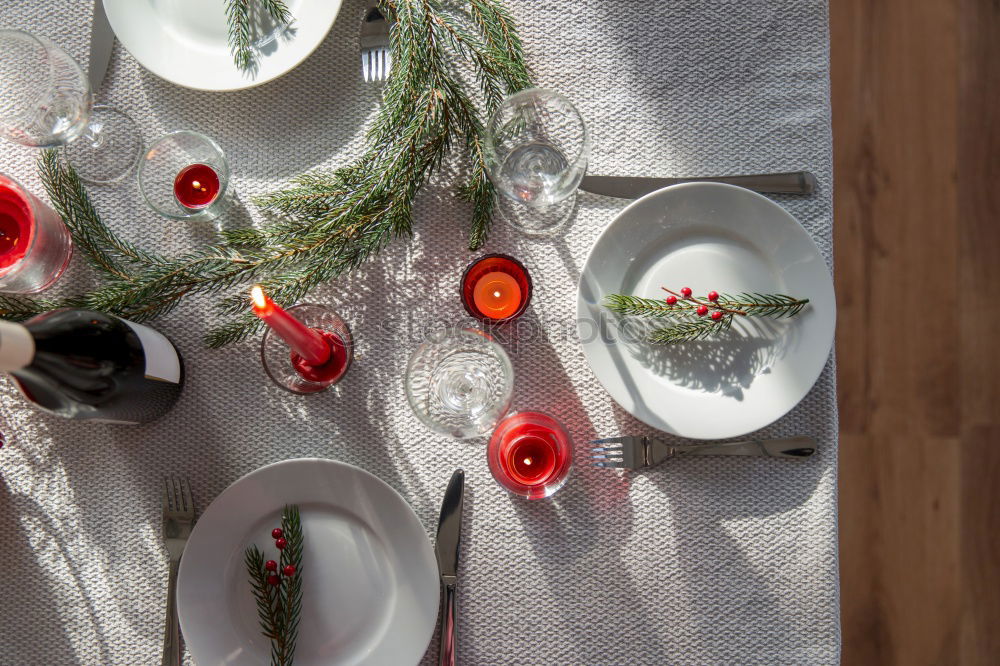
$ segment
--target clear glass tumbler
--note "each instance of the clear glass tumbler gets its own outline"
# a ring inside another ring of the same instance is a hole
[[[47,288],[61,275],[69,263],[72,253],[71,235],[59,215],[13,179],[0,172],[0,291],[12,293],[35,293]]]
[[[94,105],[88,81],[80,67],[65,51],[48,40],[23,31],[0,29],[0,131],[0,136],[13,142],[35,147],[65,146],[66,157],[82,179],[92,183],[108,183],[120,180],[132,172],[141,152],[141,136],[136,125],[128,116],[110,106]]]
[[[208,221],[217,217],[225,207],[230,175],[229,164],[220,146],[209,137],[194,131],[182,130],[170,133],[155,141],[146,152],[140,163],[138,177],[140,191],[151,208],[165,217],[178,220]]]
[[[518,216],[510,221],[525,232],[543,233],[563,220],[572,210],[572,206],[559,205],[574,195],[586,171],[591,149],[591,140],[585,122],[572,102],[557,92],[547,89],[535,88],[521,91],[507,98],[488,121],[484,144],[484,151],[490,179],[499,191],[513,206],[501,204],[501,212]],[[517,207],[530,207],[529,212]]]
[[[465,328],[454,328],[434,331],[413,353],[407,365],[404,381],[407,398],[411,408],[420,421],[433,431],[457,438],[470,438],[485,435],[509,409],[513,390],[513,367],[504,349],[489,336],[481,331]]]

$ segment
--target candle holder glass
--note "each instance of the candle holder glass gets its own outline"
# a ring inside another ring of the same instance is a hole
[[[55,282],[64,271],[70,260],[73,247],[70,232],[57,213],[9,176],[0,173],[0,291],[11,293],[35,293],[43,290]]]
[[[353,341],[348,325],[331,309],[325,306],[313,304],[300,304],[286,309],[286,311],[308,327],[330,334],[332,338],[327,335],[327,341],[331,343],[331,358],[324,367],[334,364],[332,373],[324,373],[330,376],[321,381],[313,381],[302,376],[293,364],[293,353],[288,344],[270,328],[266,330],[261,343],[261,358],[266,373],[273,382],[282,388],[296,394],[309,394],[323,391],[340,381],[348,370],[353,358]]]
[[[488,254],[474,261],[464,270],[460,284],[460,295],[465,309],[473,317],[487,323],[503,323],[515,319],[523,314],[530,302],[532,294],[532,283],[529,273],[522,263],[510,256],[501,254]],[[477,303],[477,287],[483,279],[494,273],[502,273],[510,276],[517,285],[520,303],[511,313],[497,317],[497,310],[491,311],[489,307],[481,308]]]
[[[487,450],[489,468],[496,481],[512,495],[528,499],[542,499],[550,496],[560,489],[568,479],[572,466],[572,442],[569,434],[560,422],[550,415],[538,412],[514,412],[502,420],[496,428],[489,442]]]
[[[167,134],[153,143],[140,161],[138,176],[139,188],[146,202],[153,210],[167,218],[178,220],[209,221],[216,218],[226,206],[230,173],[229,164],[220,146],[211,138],[194,131],[182,130]],[[208,203],[191,206],[184,205],[177,197],[175,185],[180,174],[194,165],[205,165],[218,177],[217,194]]]
[[[454,328],[430,332],[426,340],[414,351],[407,365],[404,382],[408,402],[414,413],[422,423],[435,432],[457,438],[469,438],[481,436],[489,432],[509,408],[512,397],[514,372],[511,362],[503,348],[484,332],[466,328]]]

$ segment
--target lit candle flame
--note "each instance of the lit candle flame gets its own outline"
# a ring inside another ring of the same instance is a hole
[[[251,297],[256,307],[261,308],[266,307],[266,302],[264,293],[262,287],[259,285],[254,285],[251,290]]]
[[[530,466],[532,463],[532,458],[530,457],[525,457],[523,461],[525,465],[526,465]]]

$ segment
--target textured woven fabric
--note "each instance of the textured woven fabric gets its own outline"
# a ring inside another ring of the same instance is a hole
[[[470,256],[465,247],[468,209],[453,199],[444,173],[421,197],[413,240],[397,242],[359,272],[315,293],[312,300],[334,304],[356,334],[358,359],[339,389],[318,396],[294,397],[269,384],[259,364],[256,341],[210,352],[200,341],[212,316],[210,299],[197,297],[153,325],[175,341],[187,360],[188,385],[178,406],[158,423],[134,428],[74,423],[30,409],[8,380],[0,380],[0,425],[9,442],[0,452],[0,559],[6,572],[0,611],[0,664],[159,664],[167,565],[160,537],[160,478],[169,472],[187,475],[202,509],[236,478],[270,462],[309,455],[339,459],[373,472],[401,492],[433,535],[441,496],[453,468],[466,469],[468,493],[460,588],[459,662],[467,664],[836,664],[840,659],[836,509],[837,422],[832,358],[808,398],[761,435],[813,434],[821,442],[820,456],[801,464],[755,459],[689,459],[628,475],[579,467],[554,500],[531,503],[511,499],[491,480],[482,441],[456,442],[425,431],[406,407],[401,378],[408,353],[432,321],[467,322],[455,285]],[[594,131],[593,173],[687,175],[810,170],[820,178],[816,197],[775,197],[811,232],[829,263],[832,219],[827,16],[825,0],[509,0],[538,82],[572,96]],[[242,202],[309,168],[343,164],[359,153],[366,124],[378,105],[378,88],[361,82],[356,34],[364,2],[347,0],[330,36],[306,62],[286,76],[257,89],[223,94],[180,89],[143,70],[118,43],[100,97],[136,118],[147,141],[173,129],[198,129],[216,138],[228,153]],[[545,333],[510,346],[517,376],[514,406],[558,414],[581,448],[593,437],[651,432],[613,403],[594,377],[575,338],[575,285],[591,243],[625,203],[583,194],[569,230],[555,239],[533,240],[497,227],[487,249],[518,255],[531,269],[536,289],[528,321]],[[211,239],[212,226],[169,222],[147,210],[133,182],[92,191],[98,208],[118,231],[145,247],[177,252]],[[85,65],[89,38],[90,1],[7,0],[0,5],[0,25],[24,28],[55,40]],[[30,149],[2,143],[0,168],[41,194]],[[229,226],[260,218],[248,202],[221,221]],[[87,283],[92,277],[77,256],[63,285]],[[437,646],[433,639],[424,662],[432,664]]]

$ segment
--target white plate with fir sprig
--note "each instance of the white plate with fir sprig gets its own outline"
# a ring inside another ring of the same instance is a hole
[[[303,588],[294,661],[295,666],[324,666],[366,664],[393,666],[418,663],[424,654],[436,623],[439,597],[437,565],[430,540],[418,517],[398,493],[374,475],[350,465],[323,459],[296,459],[265,466],[237,480],[213,501],[197,521],[184,552],[178,577],[177,606],[183,636],[196,664],[256,665],[270,663],[271,642],[264,636],[245,559],[247,548],[256,545],[268,558],[280,560],[272,530],[280,525],[284,506],[297,505],[301,516],[302,546],[301,568],[294,573]]]
[[[259,85],[285,74],[306,59],[319,45],[330,31],[341,5],[341,0],[251,0],[247,2],[235,2],[231,0],[171,0],[167,2],[148,0],[103,0],[106,13],[115,35],[132,56],[146,69],[163,79],[184,87],[215,91],[239,90]],[[246,7],[246,19],[234,24],[236,11],[227,16],[229,6],[236,8]],[[278,21],[268,10],[280,11],[280,6],[287,10],[290,22]],[[230,36],[238,34],[245,49],[238,51],[231,47]],[[244,65],[237,64],[237,52],[246,53]],[[231,26],[241,25],[245,28],[231,33]]]
[[[836,310],[832,276],[822,254],[807,231],[779,205],[761,195],[736,186],[711,183],[687,183],[664,188],[632,203],[600,234],[588,257],[578,286],[578,333],[590,367],[614,400],[636,418],[660,430],[692,439],[718,439],[741,436],[770,424],[788,412],[805,397],[827,364],[834,338]]]

